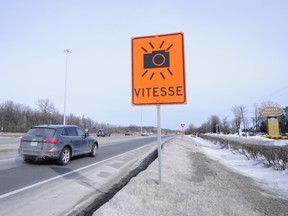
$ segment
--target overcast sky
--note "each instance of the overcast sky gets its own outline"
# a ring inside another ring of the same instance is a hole
[[[39,99],[49,99],[61,114],[64,109],[65,54],[63,49],[69,49],[73,52],[68,57],[67,96],[66,113],[89,117],[96,121],[125,126],[132,124],[147,125],[157,126],[157,110],[155,106],[131,106],[131,37],[164,34],[176,32],[184,32],[186,69],[187,105],[172,105],[161,106],[161,124],[163,128],[181,129],[180,123],[199,125],[208,120],[211,115],[218,115],[221,119],[226,116],[232,121],[232,107],[236,105],[246,105],[252,116],[253,104],[265,101],[272,101],[278,103],[283,107],[287,106],[288,83],[287,79],[288,71],[288,1],[284,0],[180,0],[112,1],[80,0],[41,0],[0,0],[0,73],[1,77],[0,94],[0,103],[9,100],[37,109],[35,102]]]

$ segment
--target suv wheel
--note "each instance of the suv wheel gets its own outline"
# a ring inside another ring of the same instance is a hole
[[[71,156],[71,152],[69,148],[66,147],[62,149],[60,156],[57,161],[58,164],[61,165],[67,165],[70,160]]]
[[[96,156],[98,152],[98,148],[97,144],[94,143],[92,146],[90,154],[91,157],[96,157]]]

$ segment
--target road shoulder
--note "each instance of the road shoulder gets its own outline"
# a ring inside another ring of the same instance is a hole
[[[94,213],[94,216],[115,215],[137,216],[158,215],[187,215],[191,216],[228,215],[239,215],[243,216],[260,215],[285,215],[288,211],[288,201],[274,197],[271,193],[260,187],[251,178],[243,176],[232,171],[216,161],[209,158],[202,152],[201,147],[196,141],[187,138],[181,139],[180,136],[170,141],[164,148],[162,154],[162,185],[158,185],[158,160],[154,161],[147,169],[131,180],[129,184],[116,194],[113,198]]]

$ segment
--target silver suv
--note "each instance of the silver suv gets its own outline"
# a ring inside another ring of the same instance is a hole
[[[98,150],[98,144],[97,140],[89,136],[89,134],[77,126],[71,125],[42,125],[33,127],[21,138],[20,145],[19,150],[18,148],[19,155],[23,157],[24,161],[29,162],[34,161],[39,158],[46,159],[56,159],[59,165],[66,165],[70,161],[71,157],[84,154],[88,154],[92,157],[96,157]]]

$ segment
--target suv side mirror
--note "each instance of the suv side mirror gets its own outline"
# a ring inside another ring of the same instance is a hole
[[[85,129],[85,134],[87,138],[89,136],[88,129]]]

